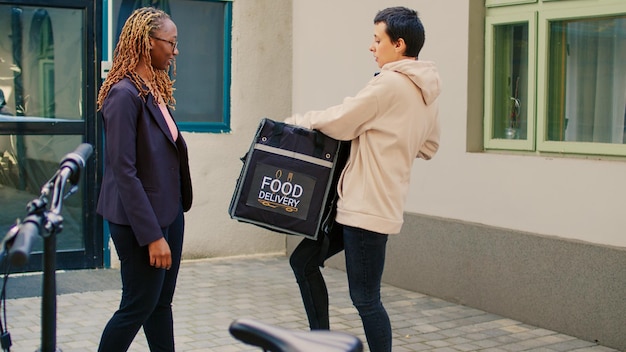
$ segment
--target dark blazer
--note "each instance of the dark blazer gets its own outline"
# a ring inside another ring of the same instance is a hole
[[[188,151],[183,136],[179,133],[176,143],[172,138],[163,116],[152,95],[148,95],[145,102],[140,98],[138,90],[127,77],[112,86],[103,104],[101,111],[104,123],[105,141],[105,169],[96,211],[109,221],[118,224],[131,226],[140,245],[144,246],[162,237],[162,228],[171,224],[175,219],[181,207],[186,211],[190,209],[192,202],[192,188],[188,160]]]

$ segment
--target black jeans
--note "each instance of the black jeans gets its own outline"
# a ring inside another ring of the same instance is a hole
[[[121,263],[122,295],[119,308],[108,322],[103,332],[98,351],[103,352],[126,352],[142,325],[151,352],[175,352],[174,346],[172,304],[182,253],[184,225],[184,216],[181,208],[180,214],[171,225],[163,229],[163,234],[170,247],[172,258],[171,270],[159,269],[150,266],[147,246],[140,247],[130,226],[109,223],[110,231]]]
[[[375,352],[390,352],[392,342],[390,321],[387,313],[381,302],[380,295],[381,282],[385,259],[386,244],[388,236],[358,228],[343,226],[341,230],[333,233],[329,236],[328,251],[324,254],[323,238],[315,240],[306,239],[302,240],[290,257],[290,263],[298,283],[311,329],[329,329],[329,321],[328,292],[320,267],[325,260],[345,249],[346,265],[350,295],[353,304],[357,309],[362,321],[370,351]]]

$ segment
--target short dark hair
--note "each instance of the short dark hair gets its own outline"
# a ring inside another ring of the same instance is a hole
[[[374,19],[374,25],[381,22],[385,23],[387,27],[386,31],[392,42],[395,43],[401,38],[405,41],[406,47],[405,56],[413,57],[417,58],[425,42],[425,33],[423,25],[416,11],[405,7],[389,7],[378,12]]]

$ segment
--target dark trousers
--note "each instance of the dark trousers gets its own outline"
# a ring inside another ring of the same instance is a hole
[[[392,343],[391,332],[391,327],[388,315],[382,304],[380,296],[381,283],[385,260],[386,244],[388,236],[358,228],[343,226],[341,231],[336,231],[328,237],[328,243],[324,244],[323,238],[316,240],[304,239],[296,248],[290,257],[290,263],[298,283],[311,329],[329,329],[329,321],[328,294],[326,285],[320,269],[325,260],[345,249],[346,269],[350,294],[351,299],[361,318],[369,347],[371,352],[390,352]]]
[[[184,218],[182,210],[174,222],[169,226],[163,229],[163,234],[170,247],[172,258],[171,270],[159,269],[150,266],[147,246],[140,247],[130,226],[109,223],[110,232],[121,263],[122,293],[119,309],[115,312],[103,331],[98,351],[103,352],[122,352],[127,351],[142,325],[151,352],[175,352],[174,344],[172,304],[182,253],[184,225]]]

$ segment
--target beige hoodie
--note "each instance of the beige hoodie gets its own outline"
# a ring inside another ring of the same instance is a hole
[[[290,117],[285,122],[319,130],[331,137],[340,140],[351,140],[350,157],[342,173],[338,186],[337,223],[385,234],[395,234],[400,232],[403,222],[403,215],[413,162],[417,157],[428,160],[438,151],[440,133],[437,98],[440,93],[440,77],[433,62],[406,59],[385,64],[380,71],[356,96],[345,98],[342,104],[320,111],[312,111]]]

